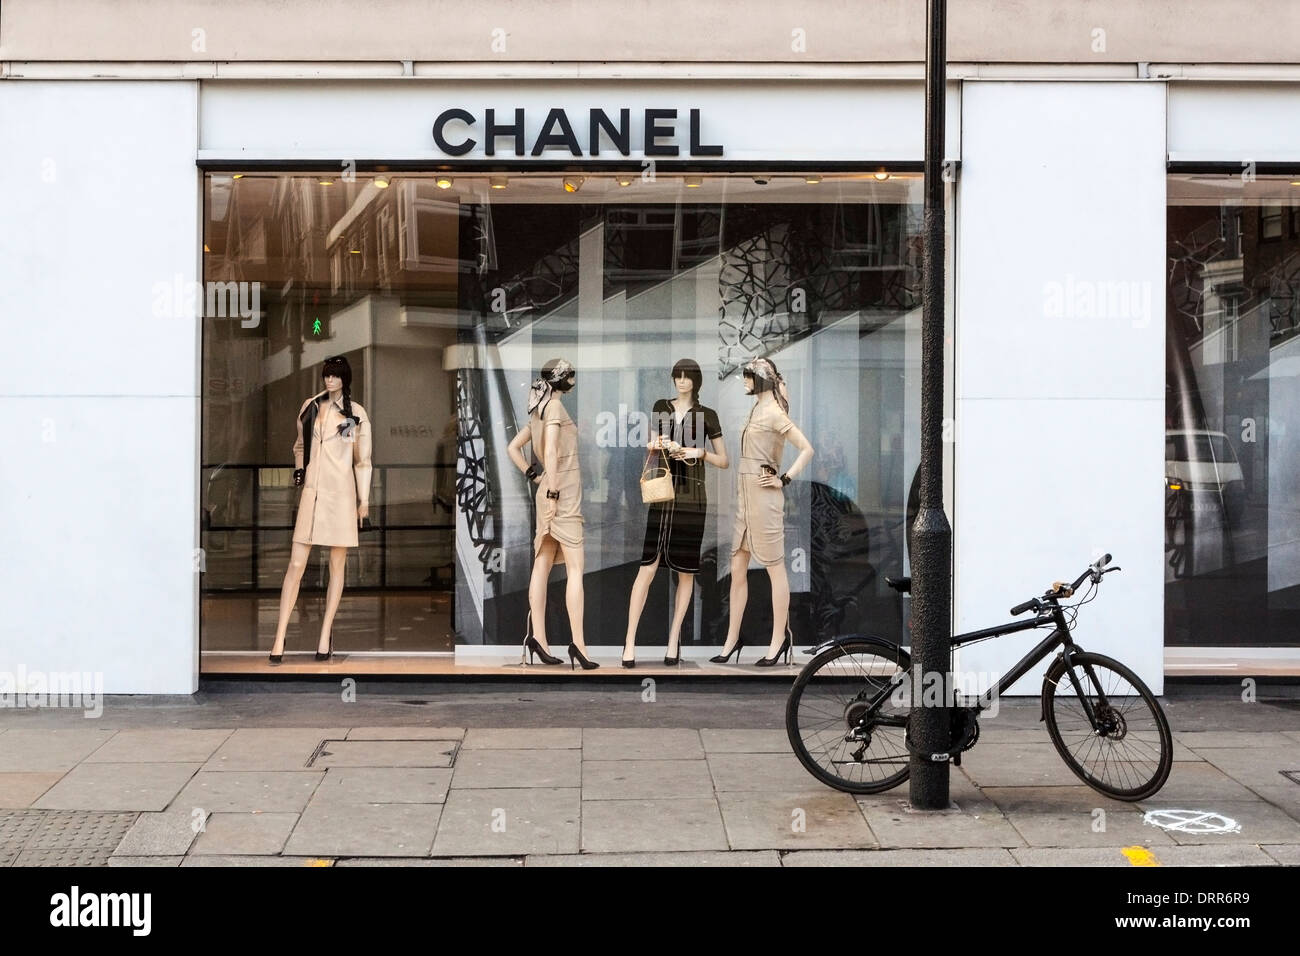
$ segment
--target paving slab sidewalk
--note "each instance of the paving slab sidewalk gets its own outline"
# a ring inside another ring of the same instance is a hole
[[[771,726],[633,726],[501,727],[452,716],[417,726],[383,722],[370,713],[354,727],[334,720],[317,725],[213,726],[209,710],[187,727],[171,715],[136,713],[120,729],[0,725],[0,865],[209,866],[523,865],[528,866],[971,866],[1300,865],[1300,773],[1300,721],[1300,713],[1280,710],[1271,727],[1176,731],[1176,761],[1164,790],[1137,804],[1109,800],[1084,785],[1063,765],[1029,705],[1010,712],[951,773],[951,810],[917,814],[907,806],[907,787],[857,798],[819,784],[792,756],[783,731]]]

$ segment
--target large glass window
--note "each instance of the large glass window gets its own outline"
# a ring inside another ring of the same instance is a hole
[[[1193,175],[1170,177],[1168,221],[1169,273],[1166,432],[1166,642],[1171,645],[1218,646],[1297,645],[1300,641],[1300,297],[1300,233],[1296,229],[1300,182],[1291,177],[1244,177],[1236,175]]]
[[[343,355],[352,368],[351,396],[364,407],[372,438],[369,517],[346,558],[346,582],[333,632],[337,650],[426,654],[474,645],[519,645],[525,635],[536,513],[535,492],[510,461],[506,446],[528,424],[529,387],[548,360],[562,357],[577,369],[574,389],[561,397],[576,439],[585,565],[585,627],[588,646],[623,646],[632,587],[647,549],[650,510],[639,491],[656,404],[678,394],[670,371],[685,358],[700,368],[699,404],[713,410],[731,466],[695,465],[703,508],[694,596],[681,632],[684,652],[721,646],[726,635],[733,533],[740,510],[741,437],[755,400],[743,388],[742,366],[758,355],[772,360],[786,381],[790,418],[815,449],[811,465],[784,489],[781,517],[795,644],[864,629],[905,638],[902,606],[883,576],[906,571],[905,507],[919,455],[920,176],[626,176],[358,174],[353,181],[289,172],[206,175],[205,295],[203,417],[203,651],[264,653],[271,645],[302,492],[294,483],[296,422],[306,400],[321,391],[324,358]],[[313,649],[328,596],[328,548],[313,547],[288,635],[288,651]],[[674,607],[675,576],[661,566],[640,621],[639,644],[663,646]],[[747,646],[767,645],[772,616],[768,575],[753,563],[743,633]],[[551,577],[545,628],[553,645],[569,641],[563,565]]]

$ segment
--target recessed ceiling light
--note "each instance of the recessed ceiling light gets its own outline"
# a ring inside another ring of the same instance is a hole
[[[361,250],[357,249],[351,249],[350,252],[352,254],[361,254]]]
[[[233,174],[231,178],[237,180],[244,177],[244,174]]]
[[[581,189],[585,182],[585,177],[566,177],[563,181],[563,185],[566,192],[575,193]]]
[[[810,175],[805,177],[805,183],[812,185],[819,184],[822,180],[820,176],[816,175]]]
[[[892,176],[883,166],[874,173],[874,178],[879,181],[887,181]]]
[[[508,182],[508,176],[491,176],[489,182],[491,189],[503,189],[507,188]]]
[[[634,181],[632,177],[623,176],[617,179],[618,185],[621,187],[626,187],[631,185],[633,181]]]
[[[322,179],[318,181],[319,185],[326,186],[332,186],[334,183],[334,181],[330,179]]]
[[[701,187],[703,182],[702,177],[694,176],[689,176],[684,178],[684,185],[688,188],[697,188]]]
[[[373,181],[376,188],[383,189],[388,188],[391,182],[385,177],[378,177]]]
[[[435,181],[436,186],[441,189],[448,189],[453,185],[453,181],[451,177],[443,176],[439,176]]]

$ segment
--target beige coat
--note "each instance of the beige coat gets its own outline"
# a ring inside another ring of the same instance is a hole
[[[351,404],[353,414],[361,419],[349,436],[339,435],[338,426],[345,421],[340,402],[324,404],[317,411],[313,429],[311,454],[300,499],[293,538],[294,542],[327,546],[357,547],[358,541],[358,504],[368,504],[372,472],[371,453],[371,424],[363,407],[354,400]],[[297,439],[293,447],[295,467],[301,468],[304,456],[304,441],[302,415],[314,397],[303,403],[297,422]]]

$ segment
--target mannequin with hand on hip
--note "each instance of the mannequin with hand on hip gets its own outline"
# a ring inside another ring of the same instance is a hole
[[[600,666],[587,658],[584,637],[584,538],[581,477],[579,469],[577,428],[560,399],[574,387],[577,370],[564,358],[546,361],[528,392],[529,423],[515,435],[507,447],[509,458],[531,483],[535,484],[536,528],[534,539],[534,561],[529,584],[529,622],[521,656],[526,662],[536,655],[547,664],[561,664],[561,659],[550,654],[545,621],[549,574],[556,563],[568,567],[565,597],[572,638],[567,652],[572,667],[579,662],[585,671]],[[527,462],[522,452],[523,445],[530,444],[543,469]]]
[[[745,391],[756,399],[741,435],[737,509],[733,535],[728,636],[722,654],[710,659],[717,663],[726,663],[734,652],[739,662],[741,624],[748,596],[748,570],[751,556],[766,568],[771,583],[773,626],[767,655],[755,663],[759,666],[772,666],[783,653],[789,662],[793,641],[788,622],[790,594],[785,558],[784,531],[784,488],[810,463],[815,450],[789,416],[789,401],[785,381],[771,360],[758,357],[743,368]],[[796,448],[799,456],[787,471],[779,470],[786,441]]]

